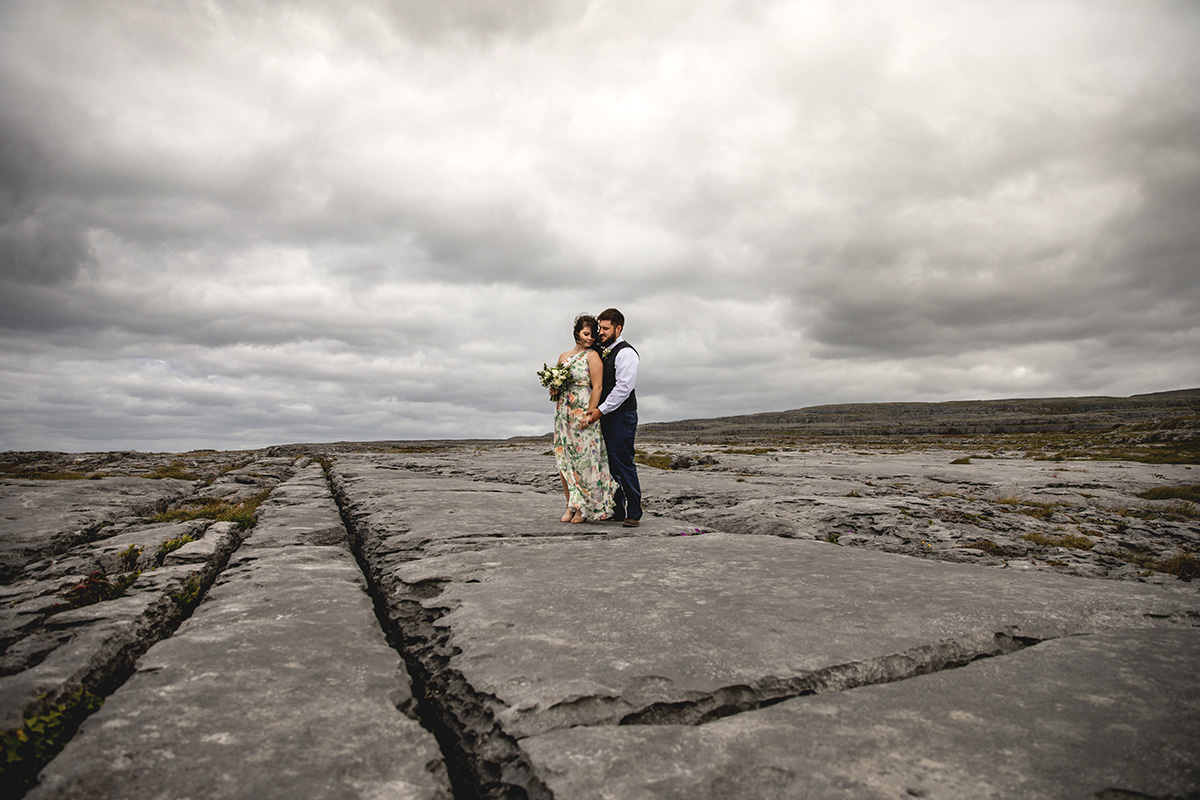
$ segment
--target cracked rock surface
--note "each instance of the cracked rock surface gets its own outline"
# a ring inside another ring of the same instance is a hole
[[[433,446],[287,446],[262,453],[80,456],[54,468],[85,479],[48,482],[22,475],[0,481],[6,528],[26,547],[0,586],[0,704],[6,747],[32,712],[74,716],[61,753],[47,755],[32,788],[5,782],[0,794],[36,798],[603,798],[1200,797],[1200,582],[1186,580],[1200,537],[1195,502],[1146,499],[1147,490],[1198,484],[1188,465],[975,456],[944,451],[870,452],[843,446],[788,450],[655,443],[641,472],[647,512],[641,527],[561,524],[562,498],[554,462],[544,443],[449,444]],[[255,522],[155,517],[163,510],[261,501]],[[123,590],[67,607],[73,587],[97,588],[96,574]],[[68,515],[16,497],[74,497]],[[134,480],[145,496],[95,493]]]
[[[30,798],[159,797],[339,797],[449,798],[449,790],[436,741],[407,714],[412,704],[408,678],[398,654],[386,643],[320,468],[312,465],[284,484],[263,508],[258,523],[195,614],[171,637],[159,643],[142,658],[134,675],[85,724],[63,753],[46,769]]]
[[[537,467],[545,453],[498,448],[457,454],[341,456],[333,468],[334,487],[394,627],[405,632],[405,646],[432,713],[453,738],[485,742],[497,758],[468,770],[486,779],[469,787],[475,795],[567,797],[864,797],[1065,796],[1116,790],[1184,797],[1200,788],[1195,742],[1200,682],[1187,664],[1200,645],[1200,598],[1194,585],[1171,576],[1109,569],[1106,580],[1086,579],[1054,564],[922,548],[901,556],[892,546],[842,547],[804,530],[806,518],[793,510],[788,530],[762,529],[757,502],[817,509],[836,527],[868,515],[879,532],[903,540],[912,509],[929,509],[913,528],[975,524],[973,515],[937,522],[936,509],[958,506],[946,487],[977,494],[1056,491],[1066,470],[1025,461],[963,471],[911,455],[887,463],[831,452],[818,460],[748,459],[733,471],[665,472],[642,468],[649,513],[635,531],[611,524],[563,525],[552,467]],[[1087,464],[1075,467],[1117,503],[1183,467]],[[1147,537],[1188,536],[1195,523],[1167,521]],[[847,496],[847,482],[866,491],[886,481],[878,497]],[[1107,757],[1122,747],[1140,756]]]

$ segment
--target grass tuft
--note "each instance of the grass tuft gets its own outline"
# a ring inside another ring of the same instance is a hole
[[[171,553],[181,548],[185,545],[197,539],[189,534],[183,536],[168,540],[161,544],[155,556],[155,561],[158,566],[162,566],[167,556]]]
[[[635,461],[646,466],[652,467],[663,470],[670,469],[671,459],[670,455],[662,451],[657,451],[653,454],[649,454],[645,451],[641,450],[635,450]]]
[[[233,503],[223,500],[209,500],[200,505],[185,505],[184,507],[160,513],[152,519],[156,522],[176,522],[200,519],[211,519],[215,521],[229,521],[237,523],[242,530],[253,526],[257,518],[257,509],[270,493],[269,488],[241,502]]]
[[[1187,501],[1200,504],[1200,485],[1182,485],[1180,486],[1165,486],[1152,488],[1137,494],[1139,498],[1150,500],[1170,500],[1174,499]]]
[[[1126,562],[1134,564],[1145,569],[1173,575],[1184,581],[1189,581],[1200,576],[1200,556],[1189,550],[1180,550],[1170,557],[1163,559],[1156,559],[1146,554],[1126,551],[1115,554]]]
[[[994,556],[1005,558],[1012,558],[1014,554],[1002,546],[988,539],[977,539],[972,542],[958,546],[961,548],[977,549]]]
[[[1087,537],[1074,534],[1065,534],[1061,536],[1048,536],[1038,532],[1023,534],[1021,538],[1039,545],[1088,550],[1092,549],[1096,543]]]
[[[146,476],[150,479],[158,479],[173,478],[188,481],[192,481],[203,480],[198,476],[186,471],[183,461],[177,461],[168,466],[159,466]]]

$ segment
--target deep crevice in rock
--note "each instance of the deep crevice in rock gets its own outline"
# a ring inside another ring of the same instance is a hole
[[[336,476],[329,470],[326,475],[351,541],[351,548],[363,572],[381,625],[390,644],[399,652],[409,672],[418,720],[438,740],[455,796],[463,800],[482,798],[490,800],[553,800],[553,794],[535,772],[515,738],[505,732],[488,707],[487,696],[475,690],[460,672],[448,666],[451,658],[459,651],[448,642],[449,630],[436,623],[450,608],[427,607],[421,601],[438,597],[444,584],[433,579],[410,585],[397,582],[383,566],[395,566],[394,554],[380,553],[382,543],[367,526],[358,524]],[[410,551],[409,558],[420,558],[420,552]]]
[[[213,561],[193,576],[196,582],[186,599],[169,593],[163,595],[116,641],[109,644],[93,659],[85,673],[41,697],[41,708],[26,708],[26,714],[62,709],[61,726],[51,741],[47,741],[40,751],[8,766],[2,777],[12,788],[14,798],[24,796],[36,784],[37,776],[62,750],[77,733],[82,723],[134,674],[137,662],[152,646],[169,637],[189,618],[228,565],[229,561],[252,532],[252,528],[236,533],[231,547],[217,553]],[[65,702],[76,696],[91,697],[92,702]]]
[[[964,666],[976,660],[1013,653],[1045,640],[1002,631],[994,634],[989,641],[947,640],[885,656],[824,668],[805,675],[788,678],[769,677],[749,685],[730,685],[702,697],[678,702],[656,703],[626,715],[619,721],[620,725],[698,725],[799,697],[893,682]]]

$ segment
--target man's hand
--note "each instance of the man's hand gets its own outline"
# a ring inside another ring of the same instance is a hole
[[[583,426],[586,427],[599,420],[602,415],[598,409],[593,409],[587,412],[586,412],[583,418]]]

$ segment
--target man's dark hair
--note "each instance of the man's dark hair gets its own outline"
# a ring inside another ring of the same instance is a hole
[[[610,321],[614,327],[623,327],[625,320],[623,314],[618,310],[614,308],[608,308],[600,313],[597,317],[598,320],[603,320]]]
[[[597,337],[599,332],[598,329],[598,322],[596,318],[588,314],[581,314],[576,319],[574,325],[574,335],[577,340],[580,333],[585,325],[591,327],[593,337]]]

